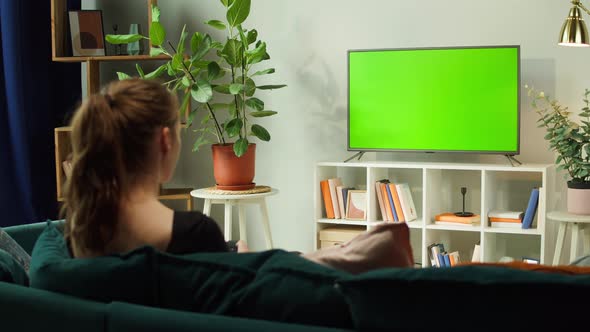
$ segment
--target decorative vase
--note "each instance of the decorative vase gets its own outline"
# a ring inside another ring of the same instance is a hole
[[[590,182],[576,182],[568,181],[567,184],[568,187],[567,192],[567,209],[569,213],[583,215],[590,215]]]
[[[127,46],[127,54],[130,55],[139,55],[141,51],[141,48],[140,41],[136,41],[136,42],[129,43]],[[129,33],[130,34],[139,34],[140,27],[139,24],[130,24]]]
[[[233,144],[212,144],[213,170],[217,189],[224,190],[247,190],[256,187],[253,181],[255,173],[255,155],[256,143],[250,143],[245,154],[240,157],[236,156],[233,149]]]

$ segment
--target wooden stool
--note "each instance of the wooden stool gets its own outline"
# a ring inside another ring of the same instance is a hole
[[[265,237],[267,248],[272,250],[273,246],[270,229],[268,213],[266,202],[266,197],[278,193],[278,190],[264,186],[258,186],[253,189],[245,191],[236,191],[218,190],[214,187],[198,189],[191,191],[191,196],[204,199],[204,206],[203,213],[209,217],[212,204],[225,204],[224,217],[224,236],[226,241],[232,240],[232,208],[234,205],[238,207],[240,240],[247,241],[245,213],[244,209],[244,205],[249,204],[258,204],[260,208],[262,219],[261,219]]]
[[[547,219],[559,222],[559,226],[554,256],[553,259],[553,265],[559,265],[561,254],[563,248],[566,231],[570,224],[572,228],[571,235],[570,262],[578,257],[577,249],[578,247],[578,239],[581,231],[584,231],[584,236],[583,249],[586,254],[590,253],[590,215],[578,215],[569,213],[562,211],[552,211],[547,213]]]

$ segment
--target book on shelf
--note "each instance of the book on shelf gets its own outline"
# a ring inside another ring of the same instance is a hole
[[[343,219],[346,214],[344,200],[342,193],[342,189],[345,187],[343,185],[339,185],[337,186],[336,187],[336,193],[338,204],[340,214],[342,217]]]
[[[518,219],[522,220],[524,215],[524,211],[509,211],[497,210],[493,210],[488,213],[488,216],[491,220],[491,218],[504,219]]]
[[[536,211],[538,206],[539,196],[539,188],[532,188],[528,204],[526,208],[525,213],[523,218],[522,227],[524,229],[528,229],[532,227],[534,216],[535,218]]]
[[[399,222],[405,222],[406,220],[403,213],[400,201],[400,196],[398,190],[398,185],[394,184],[395,183],[391,183],[387,185],[389,185],[393,200],[394,206],[398,219]]]
[[[344,187],[340,190],[342,191],[342,195],[344,208],[344,212],[345,212],[344,216],[346,216],[347,212],[347,203],[348,194],[349,190],[354,190],[357,188],[353,187]]]
[[[441,243],[432,243],[432,244],[428,246],[428,251],[429,257],[431,261],[431,265],[434,267],[439,267],[444,266],[444,260],[442,257],[442,253],[446,252],[445,251],[444,245]]]
[[[388,196],[387,189],[389,181],[380,184],[383,199],[384,203],[384,208],[386,212],[388,220],[388,221],[392,222],[395,221]]]
[[[473,252],[471,261],[474,262],[481,262],[481,253],[480,244],[478,243],[476,244],[475,244]]]
[[[336,219],[340,219],[344,217],[340,215],[340,209],[338,205],[338,201],[337,196],[336,187],[342,185],[342,182],[340,178],[329,178],[328,181],[333,210],[334,215]]]
[[[450,262],[452,267],[453,266],[458,265],[461,261],[460,259],[460,255],[458,251],[455,251],[448,254],[449,256]]]
[[[320,187],[324,203],[325,210],[327,219],[333,219],[335,218],[333,206],[330,191],[328,180],[323,180],[321,181],[320,182]]]
[[[501,222],[518,223],[522,223],[522,219],[517,219],[505,218],[501,218],[491,217],[488,219],[492,222]]]
[[[393,221],[398,222],[399,220],[395,207],[392,194],[391,192],[392,186],[391,187],[389,183],[387,184],[385,184],[389,205],[391,209],[393,217]]]
[[[494,221],[490,220],[490,226],[493,228],[512,228],[521,229],[522,227],[522,223],[519,221],[515,222],[509,221]]]
[[[406,183],[400,183],[396,185],[401,205],[402,210],[406,221],[412,221],[417,219],[417,214],[415,206],[409,185]]]
[[[435,216],[435,224],[444,225],[461,225],[465,226],[478,225],[480,222],[480,217],[477,213],[470,217],[463,217],[457,216],[453,213],[443,213]]]
[[[376,181],[375,186],[376,193],[378,201],[379,207],[383,221],[389,221],[385,208],[381,187],[381,183],[386,183],[383,181],[389,181],[384,179],[382,180]]]
[[[446,251],[443,255],[445,267],[450,267],[452,266],[450,262],[450,257],[448,253]]]

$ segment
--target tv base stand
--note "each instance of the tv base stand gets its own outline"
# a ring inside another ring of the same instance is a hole
[[[513,161],[517,163],[518,165],[522,165],[522,163],[515,158],[514,157],[513,155],[505,155],[505,156],[509,161],[514,168],[515,166],[513,162]]]
[[[351,157],[343,161],[345,162],[345,163],[353,159],[358,156],[357,160],[360,160],[365,153],[364,151],[360,151],[358,152]]]

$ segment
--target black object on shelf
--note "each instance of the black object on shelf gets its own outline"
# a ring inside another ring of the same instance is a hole
[[[465,209],[465,197],[467,190],[466,186],[461,188],[461,193],[463,197],[463,207],[462,212],[458,212],[454,213],[456,215],[454,216],[465,217],[470,217],[474,215],[472,212],[466,212]]]

